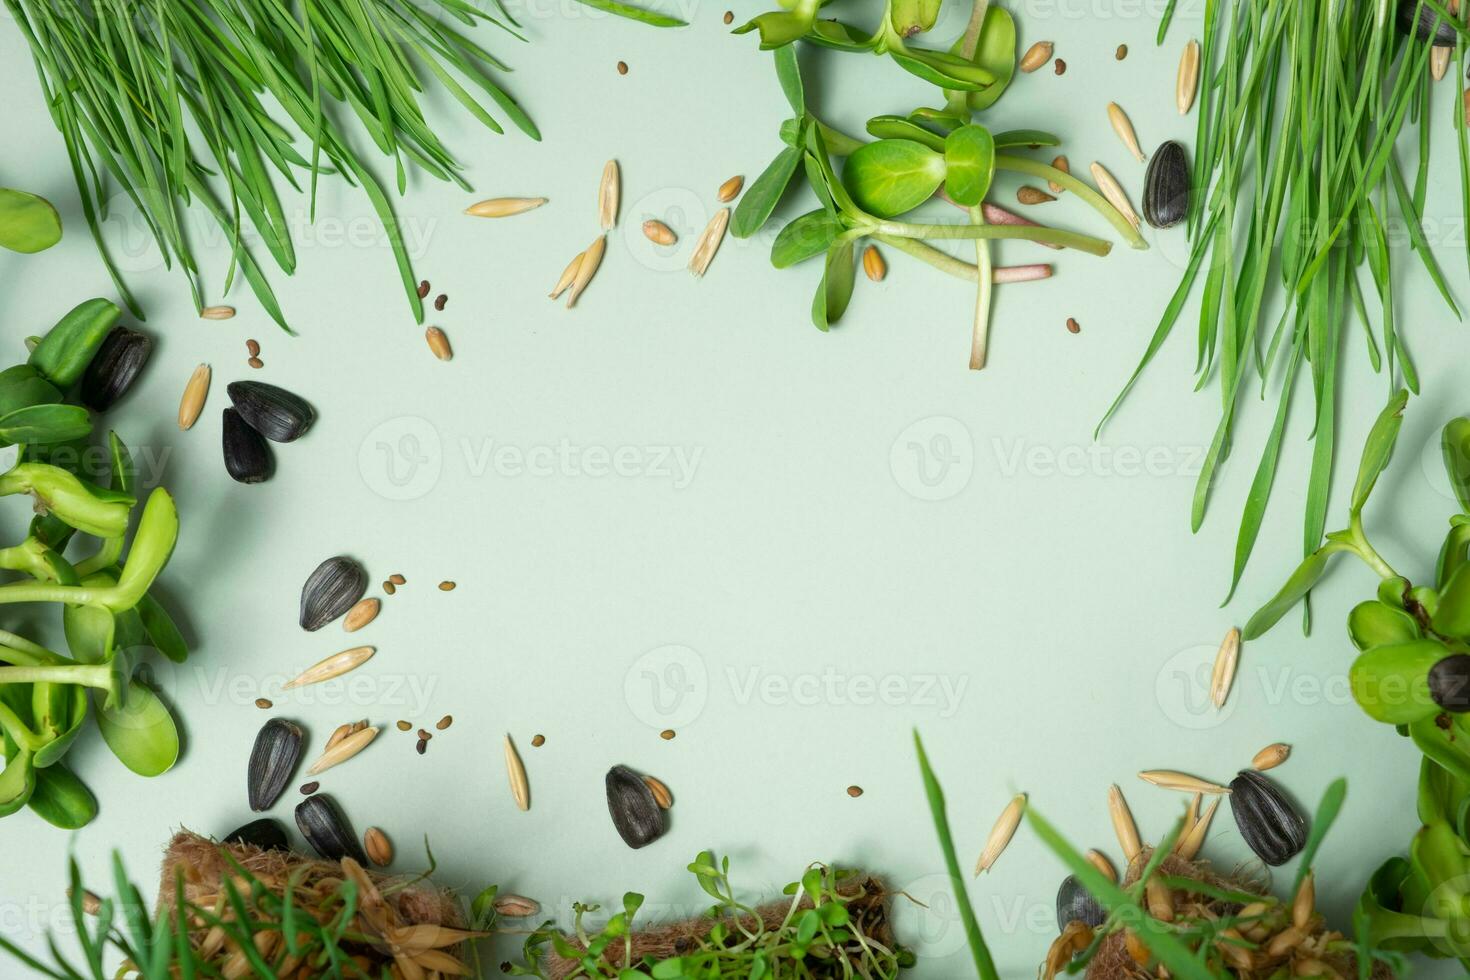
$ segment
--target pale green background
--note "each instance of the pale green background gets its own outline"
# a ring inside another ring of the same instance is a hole
[[[184,531],[161,588],[195,640],[188,667],[159,674],[187,729],[186,754],[169,775],[147,782],[122,770],[90,736],[69,757],[102,799],[99,820],[73,837],[23,813],[0,823],[5,849],[0,931],[33,946],[45,925],[63,923],[64,859],[73,850],[96,881],[114,848],[145,882],[175,827],[222,834],[247,819],[243,770],[265,693],[319,745],[336,724],[363,716],[389,729],[366,754],[322,780],[359,826],[384,826],[411,870],[431,837],[444,883],[472,891],[492,880],[556,908],[641,890],[662,916],[691,914],[702,899],[683,866],[702,847],[732,855],[738,882],[767,897],[816,859],[868,866],[932,906],[898,905],[908,936],[927,936],[920,978],[964,977],[968,971],[914,763],[909,729],[921,728],[947,788],[962,861],[971,862],[1008,797],[1022,789],[1078,843],[1115,850],[1104,807],[1108,783],[1124,785],[1146,836],[1162,834],[1183,800],[1134,780],[1138,769],[1169,766],[1224,780],[1272,740],[1297,747],[1279,779],[1310,806],[1335,775],[1351,776],[1349,803],[1321,858],[1319,895],[1342,925],[1370,869],[1408,846],[1418,754],[1348,702],[1342,615],[1372,584],[1364,569],[1342,566],[1318,592],[1318,630],[1303,640],[1295,619],[1247,649],[1226,718],[1204,711],[1202,682],[1220,636],[1272,591],[1299,554],[1306,420],[1296,418],[1258,553],[1236,603],[1221,611],[1238,511],[1269,413],[1253,400],[1204,530],[1188,534],[1193,474],[1218,412],[1217,389],[1192,396],[1193,339],[1188,321],[1099,444],[1090,430],[1134,363],[1177,277],[1186,245],[1178,229],[1104,259],[1007,244],[1003,262],[1055,261],[1055,279],[998,290],[990,370],[966,371],[972,291],[898,254],[881,286],[862,280],[840,329],[820,335],[806,317],[818,269],[772,270],[764,242],[727,241],[702,282],[682,270],[723,179],[764,167],[787,109],[754,39],[727,37],[722,4],[687,0],[690,29],[662,32],[550,0],[520,10],[532,43],[483,34],[517,69],[507,83],[542,126],[545,142],[489,134],[439,104],[436,126],[467,164],[475,196],[414,176],[399,212],[420,236],[415,269],[451,298],[441,315],[457,354],[449,365],[429,356],[362,195],[326,180],[315,230],[297,198],[299,274],[271,277],[301,336],[286,338],[241,289],[233,322],[198,322],[181,281],[143,248],[126,257],[158,347],[141,384],[109,419],[178,496]],[[1166,46],[1152,45],[1158,10],[1122,0],[1035,0],[1018,12],[1022,43],[1051,38],[1069,70],[1021,77],[987,121],[1062,133],[1075,170],[1102,159],[1138,199],[1143,174],[1108,129],[1105,103],[1122,102],[1146,146],[1194,134],[1173,108],[1176,59],[1203,6],[1185,2]],[[0,79],[7,94],[0,179],[51,196],[66,217],[66,241],[39,257],[0,256],[6,351],[88,295],[110,295],[18,30],[0,21]],[[1464,410],[1463,336],[1399,237],[1400,319],[1425,381],[1369,519],[1384,552],[1412,574],[1426,571],[1451,508],[1431,442],[1445,417]],[[348,644],[338,626],[307,636],[295,625],[298,585],[319,560],[342,551],[364,560],[375,583],[398,570],[411,581],[359,637],[380,650],[348,687],[280,694],[281,679]],[[1025,830],[973,895],[1005,977],[1029,976],[1050,940],[1059,863]],[[274,481],[245,488],[226,479],[218,446],[224,382],[250,375],[310,397],[322,416],[308,439],[280,449]],[[807,56],[809,87],[830,119],[857,130],[866,115],[934,103],[934,91],[879,59]],[[641,467],[667,446],[698,460],[687,487],[661,475],[518,474],[493,462],[493,447],[555,447],[635,447]],[[602,800],[602,773],[619,761],[660,776],[678,798],[668,836],[636,853],[616,840]],[[1439,87],[1429,230],[1459,299],[1469,298],[1448,121],[1458,94],[1452,78]],[[595,187],[607,157],[623,165],[623,214],[598,277],[573,312],[544,298],[560,269],[596,232]],[[1369,373],[1356,326],[1347,337],[1339,497],[1387,384]],[[184,435],[173,425],[179,392],[197,362],[212,363],[216,381],[202,422]],[[544,210],[494,224],[459,215],[477,196],[548,195]],[[531,775],[533,810],[517,813],[507,792],[499,739],[513,732]],[[648,678],[679,645],[691,689],[667,718]],[[458,720],[420,759],[394,720],[430,723],[448,711]],[[927,500],[915,452],[951,454],[944,500]],[[682,235],[674,258],[655,256],[637,226],[657,214]],[[1038,214],[1072,228],[1111,231],[1067,196]],[[1227,866],[1248,854],[1224,813],[1206,853]],[[404,452],[427,459],[399,501],[387,464],[406,475]],[[208,301],[218,303],[223,251],[209,249]],[[247,337],[262,341],[265,371],[244,367]],[[964,686],[954,711],[922,685]],[[829,669],[859,689],[806,688]],[[946,45],[962,25],[958,8],[934,32]],[[860,704],[863,683],[900,694]],[[7,527],[21,534],[24,504],[11,501]],[[274,812],[289,822],[294,788]]]

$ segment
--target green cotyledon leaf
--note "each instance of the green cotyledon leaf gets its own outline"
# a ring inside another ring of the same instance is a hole
[[[1349,678],[1355,700],[1372,718],[1390,724],[1411,724],[1436,715],[1440,710],[1429,694],[1428,671],[1449,652],[1440,642],[1428,639],[1418,639],[1372,648],[1360,654],[1350,669]]]
[[[36,253],[55,245],[62,237],[62,225],[55,207],[46,199],[34,194],[10,188],[0,188],[0,246],[19,253]]]
[[[913,209],[929,199],[944,180],[946,170],[945,159],[941,154],[918,142],[906,139],[884,139],[863,145],[848,158],[841,174],[841,183],[861,210],[881,218],[894,217]]]
[[[995,144],[988,130],[981,126],[972,124],[960,128],[948,134],[944,146],[944,159],[946,167],[944,182],[947,195],[958,203],[967,207],[979,206],[990,188],[995,168]]]
[[[1376,600],[1368,600],[1354,607],[1348,618],[1348,631],[1354,645],[1361,651],[1381,646],[1406,642],[1420,638],[1419,629],[1413,618],[1403,611]]]
[[[1442,459],[1452,487],[1462,511],[1470,515],[1470,418],[1460,417],[1452,420],[1444,426],[1441,437]]]

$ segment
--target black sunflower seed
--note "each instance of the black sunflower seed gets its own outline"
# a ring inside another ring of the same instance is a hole
[[[223,843],[248,845],[258,847],[264,850],[273,850],[288,851],[289,845],[285,830],[277,820],[266,817],[252,821],[238,828],[223,839]]]
[[[1244,769],[1231,783],[1231,808],[1240,833],[1255,854],[1269,865],[1279,866],[1301,851],[1305,847],[1308,829],[1306,820],[1276,784],[1257,771]]]
[[[261,434],[248,425],[234,408],[223,409],[222,431],[222,448],[227,472],[235,481],[247,484],[256,484],[266,480],[274,473],[274,456],[269,446]]]
[[[315,410],[302,397],[275,385],[252,381],[237,381],[227,385],[227,393],[243,419],[253,428],[268,439],[278,442],[291,442],[305,434],[316,419]]]
[[[1090,927],[1095,928],[1103,923],[1107,916],[1105,911],[1096,899],[1075,876],[1068,876],[1062,882],[1056,897],[1056,913],[1058,929],[1064,929],[1071,921],[1081,921]]]
[[[329,795],[315,794],[302,801],[295,809],[295,817],[298,828],[306,840],[321,857],[327,860],[337,861],[349,856],[365,867],[369,863],[361,844],[335,802]]]
[[[664,811],[659,806],[651,790],[640,775],[625,766],[615,766],[607,773],[605,781],[607,801],[612,821],[625,843],[632,848],[640,848],[659,838],[664,833]]]
[[[1470,712],[1470,654],[1454,654],[1441,659],[1429,670],[1428,683],[1430,694],[1435,703],[1445,710],[1454,713]]]
[[[342,556],[336,556],[321,563],[310,575],[303,586],[300,601],[299,621],[302,628],[309,631],[315,631],[343,615],[362,599],[367,587],[367,575],[362,566],[352,559]]]
[[[1163,229],[1178,223],[1187,213],[1190,195],[1190,173],[1184,150],[1176,141],[1166,141],[1157,148],[1147,167],[1143,200],[1143,216],[1152,227]]]
[[[257,734],[248,767],[248,794],[251,809],[258,812],[269,809],[279,798],[293,775],[302,751],[303,731],[297,724],[278,718],[273,718],[264,725]]]
[[[1412,33],[1419,41],[1431,41],[1434,46],[1453,47],[1456,41],[1456,32],[1451,23],[1439,16],[1427,5],[1422,5],[1415,0],[1401,0],[1398,7],[1397,21],[1400,32],[1407,35]]]
[[[148,336],[123,326],[116,326],[108,333],[84,373],[79,392],[81,401],[94,411],[103,412],[109,409],[129,388],[146,363],[151,352],[152,341]]]

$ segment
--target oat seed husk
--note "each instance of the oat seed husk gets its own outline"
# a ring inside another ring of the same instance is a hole
[[[577,266],[573,279],[568,288],[566,307],[570,308],[574,306],[577,300],[590,282],[599,267],[604,255],[606,246],[606,235],[599,235],[584,252]]]
[[[600,224],[604,231],[611,230],[616,224],[620,200],[620,170],[616,160],[608,160],[604,166],[599,187],[598,207]]]
[[[504,738],[504,751],[508,777],[512,797],[518,809],[525,811],[530,810],[530,793],[528,779],[525,768],[509,734]],[[426,744],[425,740],[421,740],[421,744]]]
[[[698,240],[688,266],[689,271],[697,277],[702,277],[713,260],[723,240],[730,217],[730,209],[726,207],[718,210],[702,232]]]

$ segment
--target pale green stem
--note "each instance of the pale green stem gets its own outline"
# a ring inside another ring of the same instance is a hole
[[[108,691],[112,691],[114,678],[111,666],[107,664],[90,665],[70,664],[64,665],[11,666],[0,667],[0,684],[17,683],[51,683],[76,684]]]
[[[1363,530],[1361,513],[1352,513],[1350,521],[1350,531],[1354,540],[1353,545],[1360,558],[1371,568],[1384,579],[1397,577],[1397,573],[1369,542]]]
[[[37,652],[4,645],[0,645],[0,663],[27,666],[54,665],[69,662],[58,655],[44,650]]]
[[[1048,180],[1072,191],[1106,218],[1134,249],[1147,249],[1148,245],[1139,232],[1108,200],[1087,184],[1068,173],[1042,163],[1025,158],[1006,155],[996,155],[995,164],[997,169],[1009,170]]]
[[[1012,239],[1059,245],[1100,256],[1106,256],[1111,249],[1111,242],[1080,233],[1040,226],[952,224],[924,224],[883,220],[863,230],[865,234],[878,235],[883,234],[909,238],[950,240],[961,239]]]
[[[832,155],[840,157],[850,156],[859,148],[864,145],[864,141],[852,137],[816,119],[817,125],[828,150]]]
[[[104,600],[112,597],[119,591],[112,587],[97,588],[82,586],[64,586],[46,582],[19,582],[0,587],[0,604],[26,602],[59,602],[73,604],[106,604]]]
[[[50,742],[31,730],[8,705],[0,702],[0,729],[21,748],[33,755]]]
[[[991,255],[988,240],[976,238],[975,244],[977,259],[977,276],[976,305],[972,335],[972,347],[969,366],[971,370],[982,370],[986,363],[991,302]],[[970,220],[977,225],[984,225],[983,208],[977,205],[969,208]]]
[[[976,265],[966,262],[915,239],[882,234],[872,236],[879,241],[924,262],[941,271],[961,279],[972,282],[978,282],[978,270]]]
[[[78,577],[84,577],[108,569],[117,564],[122,552],[124,541],[122,537],[103,539],[103,544],[95,555],[78,563],[75,567]]]

